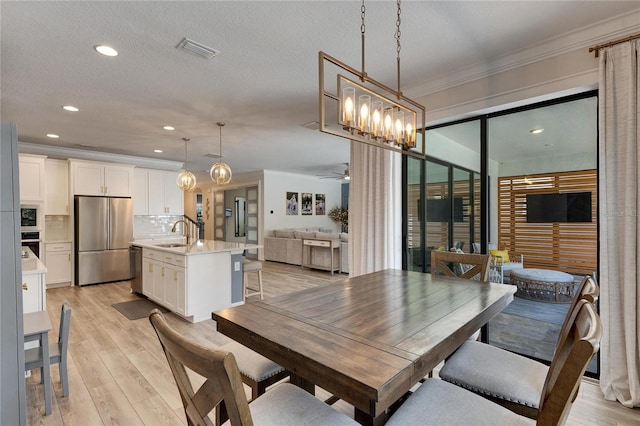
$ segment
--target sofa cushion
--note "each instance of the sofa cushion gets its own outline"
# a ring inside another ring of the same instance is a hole
[[[328,233],[320,232],[316,232],[315,234],[315,238],[319,239],[330,240],[337,240],[340,238],[338,233]]]
[[[280,238],[295,238],[295,232],[291,230],[275,230],[274,232],[274,236]]]
[[[296,231],[295,232],[295,238],[298,239],[311,239],[315,238],[315,236],[316,232]]]

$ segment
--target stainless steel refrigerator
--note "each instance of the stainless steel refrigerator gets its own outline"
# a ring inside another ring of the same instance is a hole
[[[128,249],[132,238],[133,220],[132,198],[111,197],[75,196],[74,200],[75,216],[75,241],[76,245],[75,262],[75,283],[80,286],[84,285],[127,280],[131,278]]]

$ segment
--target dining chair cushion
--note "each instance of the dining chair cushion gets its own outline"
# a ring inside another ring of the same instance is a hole
[[[539,408],[540,399],[548,370],[546,365],[522,356],[481,342],[468,340],[447,360],[439,373],[440,377],[446,381],[478,393],[491,397],[514,402],[534,408]]]
[[[347,425],[359,425],[355,421],[344,414],[339,412],[316,397],[296,386],[288,383],[283,383],[275,386],[259,398],[253,401],[249,405],[251,416],[255,425],[272,425],[277,426],[298,425],[330,425],[334,426]],[[224,425],[228,426],[231,422],[227,421]]]
[[[462,426],[475,425],[506,425],[510,426],[525,425],[534,425],[535,421],[516,414],[503,407],[464,389],[438,379],[427,379],[403,404],[390,418],[385,425],[389,426],[424,425],[458,425]]]
[[[220,347],[219,349],[225,351],[233,353],[237,363],[239,371],[244,375],[257,382],[260,382],[281,372],[285,369],[274,362],[252,350],[234,341]]]

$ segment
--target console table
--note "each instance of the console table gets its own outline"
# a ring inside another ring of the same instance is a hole
[[[551,301],[555,303],[570,303],[574,296],[574,287],[575,289],[574,277],[570,274],[558,271],[543,269],[525,268],[511,271],[511,284],[517,285],[517,291],[516,296],[528,299],[543,301]]]
[[[340,271],[340,240],[304,239],[303,237],[302,242],[302,253],[301,264],[302,268],[306,267],[316,269],[329,270],[333,276],[334,271]],[[320,264],[316,262],[314,264],[314,251],[321,251],[327,251],[330,259],[329,264]],[[336,249],[337,251],[337,258],[336,255]]]

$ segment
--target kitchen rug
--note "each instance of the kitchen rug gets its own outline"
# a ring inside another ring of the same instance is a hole
[[[156,308],[165,314],[168,310],[147,299],[137,299],[135,300],[118,303],[110,305],[130,320],[135,320],[148,317],[150,311]]]

